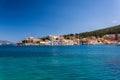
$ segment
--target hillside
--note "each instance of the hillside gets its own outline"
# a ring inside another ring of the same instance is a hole
[[[7,44],[16,44],[9,41],[1,40],[0,40],[0,44],[6,45]]]
[[[73,34],[63,35],[63,37],[69,39],[71,37],[75,36],[77,38],[82,38],[92,36],[101,37],[106,34],[116,34],[120,33],[120,25],[115,26],[111,27],[98,30],[91,31],[89,32],[79,33]]]

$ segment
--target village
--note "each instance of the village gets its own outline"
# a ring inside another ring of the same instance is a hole
[[[107,34],[102,37],[98,37],[92,36],[84,38],[76,38],[66,39],[62,36],[49,35],[44,39],[45,38],[40,38],[28,37],[24,39],[24,40],[17,43],[17,45],[27,45],[25,46],[30,45],[88,45],[103,44],[120,44],[120,33],[119,35],[118,33],[116,38],[116,34]]]

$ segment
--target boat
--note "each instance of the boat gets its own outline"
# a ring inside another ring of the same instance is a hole
[[[120,42],[119,43],[118,41],[117,46],[120,46]]]

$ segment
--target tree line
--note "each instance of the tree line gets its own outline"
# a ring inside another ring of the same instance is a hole
[[[107,34],[116,34],[116,37],[118,33],[119,35],[120,31],[120,25],[118,25],[116,26],[111,27],[98,30],[96,30],[88,32],[79,33],[73,34],[61,35],[66,39],[70,39],[74,37],[75,38],[83,38],[93,36],[98,37],[102,37]]]

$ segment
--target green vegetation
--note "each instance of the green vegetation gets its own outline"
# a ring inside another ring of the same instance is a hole
[[[115,26],[111,27],[98,30],[88,32],[80,33],[72,34],[64,35],[62,36],[66,39],[72,39],[73,37],[78,38],[83,38],[93,36],[98,37],[102,37],[106,34],[116,34],[116,37],[119,32],[120,34],[120,25]]]
[[[45,37],[39,38],[41,41],[49,40],[48,36],[43,36]]]

